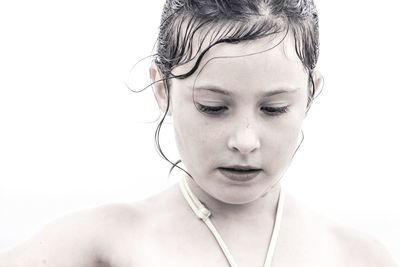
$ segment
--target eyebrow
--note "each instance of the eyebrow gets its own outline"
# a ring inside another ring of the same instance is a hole
[[[276,88],[267,92],[265,92],[260,96],[265,97],[269,97],[275,95],[289,93],[291,94],[296,92],[301,88],[279,87],[277,88]],[[204,90],[209,91],[220,94],[230,96],[232,95],[231,92],[225,90],[217,86],[200,86],[202,87],[197,87],[193,89],[196,90]]]

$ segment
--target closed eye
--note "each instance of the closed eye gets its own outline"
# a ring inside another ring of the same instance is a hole
[[[219,114],[225,111],[226,110],[228,110],[228,107],[224,106],[209,106],[203,105],[199,103],[196,103],[197,108],[202,112],[208,114],[215,114],[213,115]]]
[[[262,112],[263,112],[268,115],[275,116],[277,116],[287,112],[289,107],[289,106],[278,107],[274,107],[264,106],[260,108]]]
[[[209,106],[203,105],[199,103],[196,103],[196,106],[198,109],[200,111],[207,114],[216,115],[223,113],[224,111],[228,110],[228,107],[224,106]],[[264,106],[260,108],[261,111],[266,114],[272,116],[277,116],[286,113],[288,110],[289,106],[277,107]]]

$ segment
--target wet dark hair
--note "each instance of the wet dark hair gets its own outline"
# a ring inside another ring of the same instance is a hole
[[[285,33],[285,35],[292,33],[295,41],[295,50],[309,76],[309,92],[307,106],[309,107],[314,98],[315,90],[312,75],[318,59],[319,49],[319,36],[318,15],[313,0],[166,0],[162,14],[157,43],[157,52],[154,59],[156,65],[163,76],[163,81],[168,99],[167,108],[157,127],[155,134],[156,147],[161,156],[175,166],[179,162],[173,163],[165,156],[160,146],[159,138],[160,130],[169,109],[170,101],[170,79],[185,79],[194,73],[198,68],[205,54],[214,46],[221,43],[235,43],[254,40],[280,33]],[[191,61],[195,62],[193,67],[185,73],[176,75],[172,73],[173,69]],[[208,35],[210,43],[204,44]],[[193,50],[197,47],[197,51]]]

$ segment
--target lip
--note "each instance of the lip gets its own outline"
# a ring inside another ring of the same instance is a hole
[[[262,169],[257,168],[249,166],[232,166],[228,167],[222,167],[218,168],[221,174],[222,174],[229,179],[238,182],[247,182],[253,179],[257,176],[258,176]]]

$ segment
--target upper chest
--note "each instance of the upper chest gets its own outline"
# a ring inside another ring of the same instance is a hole
[[[176,206],[165,204],[172,201],[163,200],[141,209],[135,220],[124,223],[133,227],[123,228],[114,225],[114,230],[106,241],[107,247],[103,254],[106,261],[113,267],[121,267],[176,266],[201,266],[218,267],[229,266],[226,259],[214,237],[202,221],[198,220],[187,205]],[[348,238],[338,239],[332,224],[296,205],[292,200],[288,198],[285,207],[282,222],[272,263],[272,267],[294,266],[298,267],[305,266],[365,266],[357,259],[354,264],[351,253],[346,245]],[[250,229],[230,229],[231,234],[223,237],[239,267],[258,266],[262,267],[268,248],[272,229],[263,231]],[[178,199],[177,203],[185,203],[183,199]],[[217,227],[218,231],[223,233],[223,229]]]
[[[110,253],[110,261],[112,267],[134,267],[161,266],[165,267],[194,266],[224,267],[229,265],[221,249],[211,233],[205,225],[200,222],[189,227],[181,227],[178,223],[174,225],[164,222],[150,224],[139,232],[135,231],[124,238],[114,241]],[[319,227],[306,227],[288,222],[283,222],[273,259],[273,267],[293,266],[344,266],[345,257],[334,238]],[[233,247],[230,239],[226,242],[239,266],[246,266],[262,267],[267,251],[270,237],[270,233],[266,232],[264,237],[254,238],[250,236],[246,240],[239,232],[237,241]]]
[[[112,267],[138,267],[157,266],[170,267],[189,266],[230,267],[223,253],[215,240],[205,243],[201,241],[195,242],[177,242],[176,237],[169,240],[162,239],[143,241],[140,246],[127,243],[115,246],[111,263]],[[328,244],[323,244],[319,247],[314,247],[308,246],[287,240],[280,241],[274,254],[272,266],[276,267],[291,266],[343,266],[344,259],[341,254],[335,252],[336,249]],[[267,247],[254,247],[248,247],[237,254],[238,250],[231,250],[234,257],[239,267],[256,266],[262,267],[266,254]],[[291,243],[291,245],[283,245],[280,243]]]

